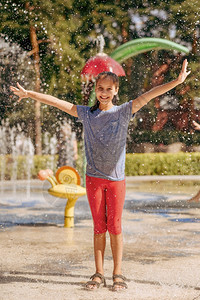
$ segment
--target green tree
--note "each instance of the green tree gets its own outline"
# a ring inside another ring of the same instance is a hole
[[[57,96],[73,99],[74,102],[75,96],[80,98],[80,88],[78,89],[76,84],[78,79],[77,72],[83,64],[83,59],[81,59],[78,51],[70,41],[70,33],[76,30],[76,20],[71,21],[66,18],[67,13],[71,7],[70,1],[66,1],[64,5],[61,1],[47,1],[43,2],[39,1],[2,1],[1,6],[3,19],[0,24],[1,34],[6,40],[20,44],[21,48],[27,51],[27,55],[31,56],[35,67],[36,80],[35,81],[35,91],[50,92]],[[40,140],[40,106],[37,101],[35,104],[35,112],[36,150],[38,147],[38,153],[42,150],[38,144]],[[43,115],[45,114],[42,121],[45,123],[45,119],[51,114],[51,108],[44,107]],[[54,118],[51,117],[51,123],[62,116],[54,114]],[[26,77],[23,81],[26,82]]]
[[[182,0],[176,1],[173,0],[169,1],[136,1],[137,6],[135,9],[130,8],[130,12],[132,23],[130,33],[131,38],[137,38],[147,36],[151,37],[166,38],[186,46],[192,50],[188,58],[190,67],[192,72],[185,83],[174,90],[168,95],[174,95],[179,101],[179,106],[176,110],[187,109],[190,123],[195,116],[193,101],[200,88],[198,79],[199,69],[199,22],[200,8],[197,0]],[[144,90],[148,89],[155,85],[160,84],[164,81],[168,81],[175,78],[180,70],[181,63],[183,59],[181,55],[167,51],[154,51],[151,53],[143,54],[133,59],[133,66],[131,72],[132,74],[130,84],[128,89],[137,97],[140,88]],[[155,107],[153,107],[153,100],[138,114],[138,118],[146,111],[152,112],[149,119],[151,124],[146,124],[147,128],[155,122],[156,112]],[[157,98],[154,106],[159,106]],[[139,74],[143,73],[144,80]]]

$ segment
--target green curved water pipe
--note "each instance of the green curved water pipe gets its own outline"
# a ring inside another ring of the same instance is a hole
[[[140,38],[128,42],[120,46],[115,50],[112,52],[110,56],[115,60],[120,63],[121,63],[127,59],[134,56],[139,54],[142,53],[153,50],[158,50],[162,49],[167,50],[175,50],[179,52],[183,52],[187,54],[189,53],[189,49],[185,47],[174,42],[168,40],[157,38]]]
[[[153,50],[175,50],[179,52],[183,52],[186,54],[190,53],[189,52],[188,48],[171,41],[159,38],[140,38],[128,42],[120,46],[110,54],[110,58],[111,57],[118,62],[121,63],[127,59],[136,55]],[[95,99],[95,93],[94,88],[89,99],[89,106],[90,106],[94,105]]]

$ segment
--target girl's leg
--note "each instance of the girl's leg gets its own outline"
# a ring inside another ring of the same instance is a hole
[[[103,265],[104,263],[104,255],[106,243],[106,234],[107,228],[106,221],[107,223],[106,214],[105,192],[102,184],[102,180],[98,178],[90,177],[86,176],[86,185],[88,200],[89,202],[92,215],[94,224],[94,252],[96,272],[94,273],[99,273],[103,275],[104,275]],[[101,282],[101,279],[99,277],[95,277],[94,276],[93,281]],[[97,287],[93,285],[89,285],[88,284],[87,288],[93,289]]]
[[[94,252],[95,260],[96,272],[94,273],[99,273],[102,275],[104,275],[103,265],[104,263],[104,255],[106,243],[106,233],[102,233],[104,234],[94,234]],[[96,286],[91,284],[87,284],[87,288],[92,290],[93,289],[97,288]],[[92,280],[97,282],[100,283],[102,282],[100,278],[97,276],[98,277],[94,277]]]
[[[102,233],[104,234],[94,234],[94,253],[95,259],[96,273],[104,274],[103,266],[104,262],[104,255],[106,243],[106,233]]]
[[[123,246],[123,242],[122,233],[120,234],[115,235],[110,233],[110,237],[111,247],[113,259],[114,266],[113,271],[113,275],[118,274],[116,275],[121,275],[122,273],[121,266],[122,268],[122,264]]]
[[[94,233],[97,234],[101,234],[106,232],[107,230],[107,223],[105,193],[105,189],[103,184],[104,180],[100,178],[98,178],[86,176],[86,187],[87,195],[92,215],[94,226]]]
[[[123,247],[123,239],[121,229],[121,220],[123,208],[125,197],[125,179],[124,181],[116,182],[111,182],[106,192],[107,214],[107,225],[110,236],[110,240],[114,266],[113,271],[113,275],[122,275],[122,271],[121,269],[122,265]],[[122,289],[123,287],[119,285],[115,285],[115,289]],[[113,280],[116,282],[123,281],[123,279],[117,278]]]

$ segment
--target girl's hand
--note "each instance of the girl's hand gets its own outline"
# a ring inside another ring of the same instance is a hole
[[[27,92],[18,82],[17,84],[18,88],[14,87],[15,86],[10,86],[10,90],[16,95],[19,97],[18,101],[16,102],[20,102],[21,100],[22,99],[27,97]]]
[[[182,66],[182,69],[179,75],[177,81],[178,79],[179,84],[180,83],[184,82],[187,77],[191,72],[192,71],[187,72],[187,66],[188,64],[187,59],[185,59]]]
[[[200,130],[200,124],[199,124],[193,120],[194,129],[199,130]]]

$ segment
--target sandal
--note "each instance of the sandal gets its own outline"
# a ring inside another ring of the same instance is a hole
[[[91,290],[99,288],[102,283],[105,288],[106,286],[106,282],[105,278],[102,274],[98,273],[96,273],[89,278],[91,279],[93,280],[87,282],[85,285],[85,287],[87,290]],[[97,277],[101,279],[101,282],[98,282],[93,279],[96,277]],[[92,288],[88,286],[93,286],[93,288]]]
[[[113,284],[112,289],[113,291],[124,290],[128,288],[127,284],[124,282],[127,280],[123,275],[119,275],[115,274],[114,276],[113,274],[113,280],[117,279],[118,278],[122,279],[124,281],[114,281]],[[118,285],[119,289],[117,287]]]

